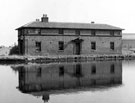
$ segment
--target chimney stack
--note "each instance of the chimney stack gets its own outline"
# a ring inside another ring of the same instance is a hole
[[[41,19],[42,22],[48,22],[49,17],[48,19],[47,14],[43,14],[43,17]]]

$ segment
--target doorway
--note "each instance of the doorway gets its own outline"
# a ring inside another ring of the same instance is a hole
[[[72,40],[74,46],[73,50],[73,54],[78,55],[82,54],[81,53],[82,46],[82,42],[85,40],[79,38],[75,38],[77,39]]]

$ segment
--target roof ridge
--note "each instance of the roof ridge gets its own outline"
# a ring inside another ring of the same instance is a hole
[[[104,29],[107,30],[105,29],[110,30],[123,30],[123,29],[118,27],[106,24],[102,24],[92,23],[85,23],[71,22],[45,22],[37,21],[34,21],[30,22],[24,25],[17,29],[19,29],[25,27],[32,27],[36,28],[34,27],[43,28],[67,28],[82,29]]]
[[[56,22],[52,21],[47,23],[64,23],[62,24],[66,23],[69,24],[67,23],[76,24],[103,24],[101,23],[89,23],[77,22]]]

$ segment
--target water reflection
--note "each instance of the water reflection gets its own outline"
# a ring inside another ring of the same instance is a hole
[[[122,62],[120,61],[103,61],[101,62],[79,63],[55,64],[49,64],[33,65],[29,65],[19,66],[15,68],[14,69],[18,70],[19,76],[19,85],[18,87],[20,91],[24,93],[28,93],[37,96],[42,96],[42,98],[44,101],[48,101],[49,99],[49,95],[51,94],[64,93],[68,93],[81,91],[86,90],[91,90],[91,88],[95,88],[100,89],[104,88],[104,89],[117,86],[121,84],[122,84]]]

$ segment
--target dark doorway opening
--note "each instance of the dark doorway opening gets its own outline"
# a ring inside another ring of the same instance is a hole
[[[74,44],[74,54],[76,55],[80,55],[81,53],[82,42],[85,40],[78,38],[75,39],[70,42],[73,42]]]

